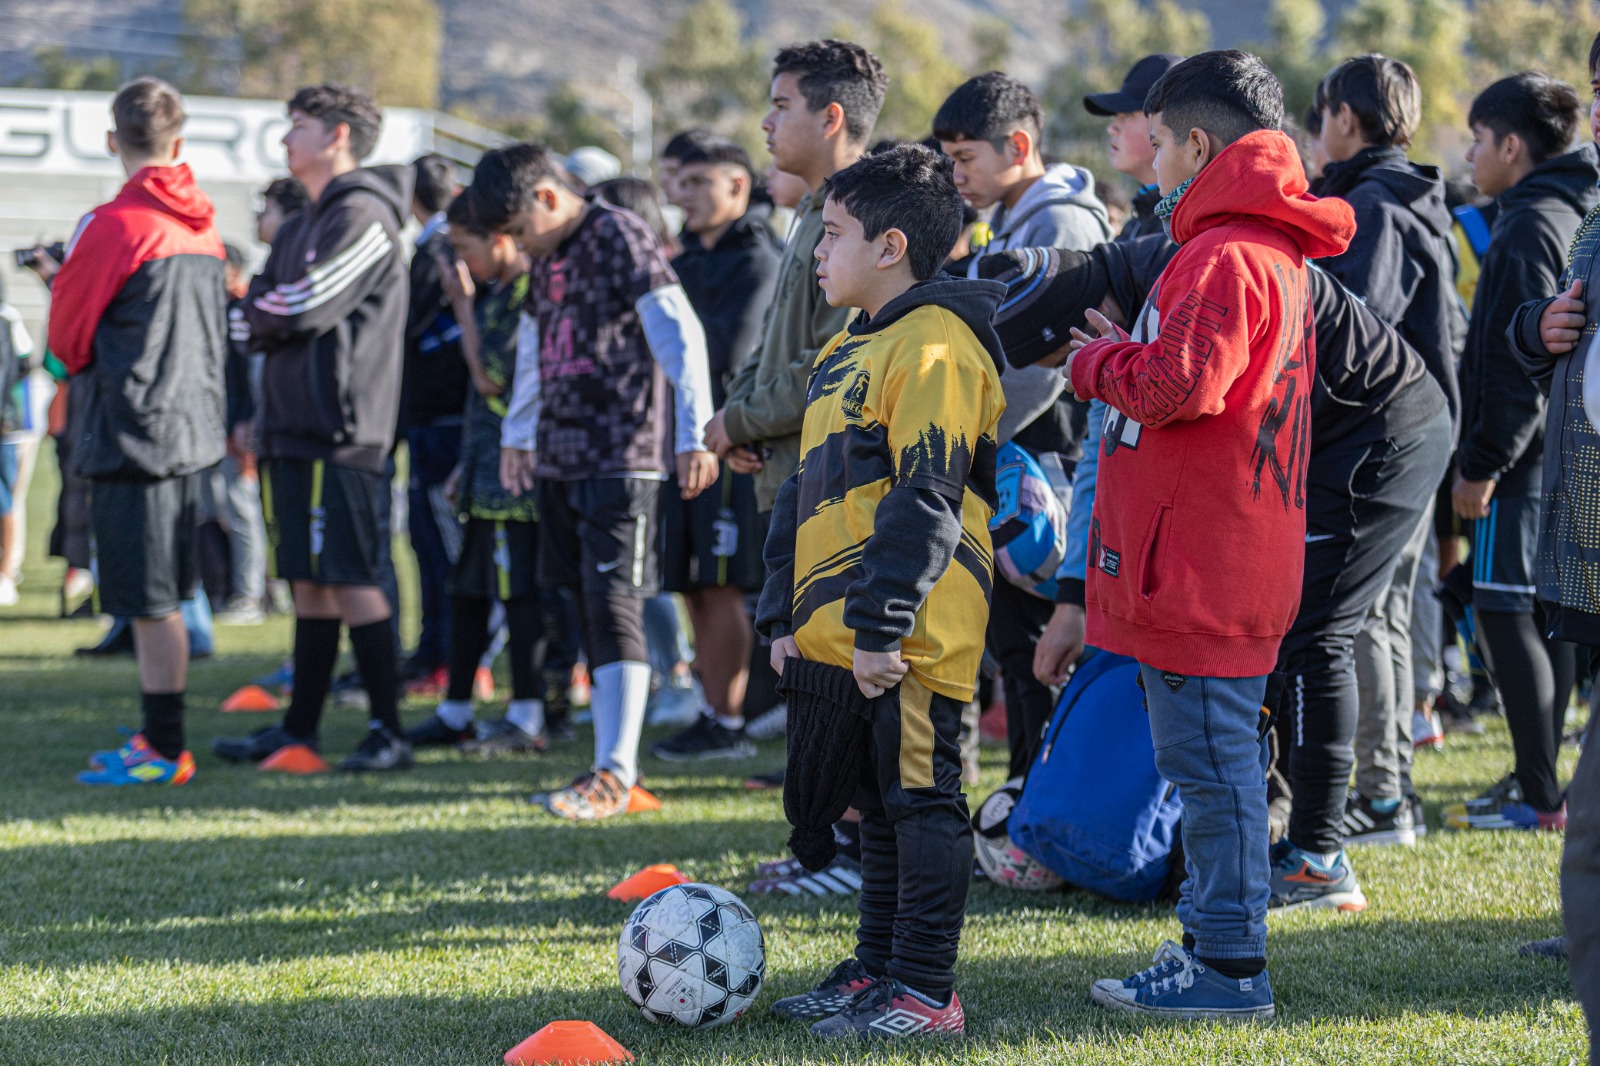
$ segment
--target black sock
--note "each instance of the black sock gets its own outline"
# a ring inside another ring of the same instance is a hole
[[[453,701],[471,701],[477,668],[490,643],[489,622],[493,601],[473,597],[453,596],[451,603],[450,655],[446,699]]]
[[[541,641],[542,633],[538,603],[533,597],[506,600],[505,607],[513,700],[538,699],[540,692],[540,672],[536,660],[542,658]]]
[[[369,696],[371,721],[384,727],[397,736],[402,734],[397,710],[398,694],[397,665],[394,653],[393,630],[389,619],[349,629],[351,642],[364,687]]]
[[[293,657],[294,679],[291,701],[282,724],[284,731],[301,740],[312,740],[317,734],[324,703],[331,683],[338,655],[341,623],[338,618],[296,618]]]
[[[165,759],[176,760],[186,748],[184,728],[185,694],[181,691],[174,693],[143,693],[141,698],[143,723],[141,731],[147,743]]]
[[[860,822],[841,820],[833,825],[833,832],[839,856],[859,863],[861,859],[861,839]]]
[[[1182,937],[1182,945],[1186,953],[1193,954],[1195,950],[1195,946],[1196,942],[1194,937],[1191,933],[1185,932]]]
[[[1266,959],[1262,957],[1243,959],[1214,959],[1198,956],[1194,956],[1202,965],[1230,979],[1239,980],[1255,977],[1264,971],[1266,966]]]

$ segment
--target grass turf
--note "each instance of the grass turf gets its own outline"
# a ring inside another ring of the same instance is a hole
[[[256,728],[263,716],[220,716],[215,706],[232,688],[277,664],[290,640],[286,624],[218,630],[218,654],[191,671],[190,738],[201,768],[190,787],[88,790],[71,779],[92,749],[114,745],[113,726],[138,723],[132,661],[88,662],[69,653],[97,636],[93,623],[54,621],[59,564],[41,553],[54,482],[46,455],[32,493],[34,533],[22,605],[0,613],[0,782],[0,1061],[9,1064],[488,1064],[548,1020],[593,1019],[647,1063],[743,1064],[854,1061],[862,1051],[819,1046],[799,1027],[769,1019],[766,1003],[804,987],[852,947],[851,902],[750,900],[767,933],[769,981],[749,1018],[705,1034],[648,1025],[619,993],[614,941],[630,906],[604,899],[605,888],[649,862],[674,861],[694,877],[741,891],[755,862],[776,854],[786,833],[779,798],[738,788],[746,769],[776,765],[781,748],[768,743],[753,764],[689,770],[646,758],[643,770],[666,809],[594,826],[560,825],[523,802],[532,788],[557,783],[584,766],[589,734],[543,758],[473,761],[431,752],[411,774],[290,778],[222,765],[207,753],[212,737]],[[1556,1063],[1582,1061],[1584,1028],[1563,965],[1515,955],[1518,943],[1558,932],[1558,835],[1449,835],[1435,828],[1416,849],[1370,848],[1352,852],[1371,906],[1363,915],[1295,914],[1272,920],[1271,969],[1281,1017],[1271,1026],[1163,1025],[1107,1015],[1087,1003],[1091,979],[1133,972],[1177,926],[1170,907],[1117,905],[1080,893],[1025,895],[977,884],[971,895],[958,984],[970,1021],[966,1040],[874,1049],[873,1060],[897,1063]],[[1419,755],[1417,776],[1436,827],[1440,805],[1474,794],[1509,766],[1508,736],[1497,724],[1485,738],[1452,739],[1447,753]],[[336,757],[353,748],[364,725],[356,713],[329,711],[323,749]],[[1000,783],[1001,752],[986,750],[983,794]]]

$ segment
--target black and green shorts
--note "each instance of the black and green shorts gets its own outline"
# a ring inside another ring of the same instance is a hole
[[[276,578],[335,586],[380,586],[384,565],[385,538],[391,536],[387,525],[389,482],[384,475],[319,460],[269,459],[262,475],[263,510]]]

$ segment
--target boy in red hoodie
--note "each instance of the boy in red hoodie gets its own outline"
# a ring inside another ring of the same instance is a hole
[[[1348,204],[1311,197],[1294,143],[1282,133],[1282,87],[1260,59],[1235,50],[1200,54],[1170,68],[1145,100],[1162,200],[1156,209],[1179,248],[1134,323],[1132,338],[1091,311],[1098,340],[1076,331],[1066,371],[1074,393],[1109,405],[1092,522],[1086,589],[1088,643],[1139,660],[1159,771],[1181,794],[1187,872],[1178,907],[1184,942],[1163,944],[1151,967],[1124,980],[1095,981],[1091,999],[1106,1008],[1191,1019],[1267,1019],[1276,1013],[1265,961],[1269,875],[1264,698],[1281,642],[1297,612],[1304,560],[1305,496],[1313,359],[1305,260],[1342,252],[1355,229]]]
[[[107,143],[129,179],[116,198],[85,215],[52,282],[50,347],[73,375],[74,398],[82,398],[82,423],[72,454],[77,473],[88,480],[100,607],[106,614],[133,618],[142,707],[142,729],[118,750],[97,752],[77,780],[92,785],[187,784],[195,770],[185,742],[184,717],[188,638],[180,608],[195,592],[198,577],[197,540],[198,473],[220,461],[225,447],[223,372],[227,340],[224,248],[214,223],[212,205],[179,157],[183,146],[184,100],[172,86],[155,78],[140,78],[121,87],[111,104],[115,125]]]

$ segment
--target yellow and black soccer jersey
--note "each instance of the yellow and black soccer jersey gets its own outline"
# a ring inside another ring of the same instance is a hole
[[[872,321],[862,316],[821,351],[809,381],[800,468],[779,494],[767,547],[769,577],[757,620],[769,635],[792,633],[804,658],[850,668],[855,647],[877,652],[898,647],[914,674],[931,690],[963,701],[972,697],[983,651],[992,573],[992,549],[987,525],[995,504],[995,430],[1005,405],[997,367],[1002,353],[990,321],[1005,288],[993,282],[958,280],[941,275],[916,286],[880,310]]]

